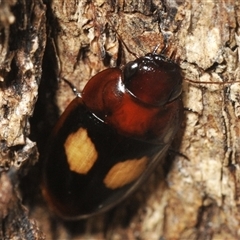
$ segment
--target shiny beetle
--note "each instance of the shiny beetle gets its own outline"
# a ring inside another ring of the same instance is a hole
[[[113,207],[134,191],[139,185],[143,183],[164,157],[181,123],[183,108],[181,99],[182,85],[182,79],[180,67],[176,63],[162,55],[153,52],[126,64],[122,71],[120,68],[109,68],[99,73],[90,79],[83,90],[80,97],[76,97],[70,104],[60,118],[51,136],[44,165],[43,182],[43,195],[53,211],[58,215],[66,219],[79,219],[88,217],[107,210]]]

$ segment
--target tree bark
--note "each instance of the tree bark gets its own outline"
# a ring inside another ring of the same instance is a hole
[[[22,205],[19,193],[19,179],[37,162],[38,156],[37,148],[35,143],[29,139],[29,132],[30,130],[29,119],[33,112],[34,106],[37,99],[38,89],[42,71],[41,66],[46,40],[45,7],[42,2],[37,0],[31,1],[21,1],[9,0],[0,2],[0,107],[0,169],[1,173],[0,182],[0,239],[43,239],[44,235],[39,229],[34,219],[30,219],[26,208]]]
[[[123,41],[131,51],[140,56],[152,51],[159,44],[159,52],[164,49],[164,54],[177,60],[181,67],[184,79],[183,85],[184,119],[179,133],[165,162],[153,173],[149,179],[135,194],[111,211],[86,220],[71,222],[66,222],[55,217],[49,210],[40,196],[40,191],[32,191],[30,186],[32,181],[25,181],[23,189],[30,188],[29,192],[23,191],[23,202],[29,210],[29,218],[37,220],[38,226],[30,220],[24,226],[35,234],[33,239],[40,239],[45,235],[47,239],[212,239],[240,239],[239,226],[239,186],[240,127],[239,123],[240,111],[239,55],[240,13],[239,4],[236,0],[206,1],[137,1],[133,0],[121,1],[72,1],[54,0],[44,5],[39,1],[27,2],[12,2],[13,7],[7,6],[10,2],[0,5],[0,12],[6,5],[9,12],[5,20],[0,16],[1,30],[7,37],[1,39],[0,73],[1,115],[1,166],[5,166],[2,174],[0,191],[9,193],[7,200],[0,197],[2,223],[8,231],[1,231],[1,237],[6,239],[21,231],[21,220],[13,231],[8,218],[25,219],[26,213],[20,203],[18,181],[14,176],[22,176],[24,171],[41,171],[41,162],[33,169],[37,155],[33,140],[37,140],[40,153],[44,153],[44,144],[51,129],[57,118],[57,112],[61,113],[74,97],[69,86],[62,81],[57,82],[57,78],[66,78],[80,90],[93,75],[106,68],[124,64],[136,58],[124,47]],[[29,140],[29,120],[36,100],[39,81],[41,74],[42,78],[34,117],[31,123],[31,140]],[[48,38],[45,51],[45,31],[46,27]],[[24,153],[25,161],[19,161],[20,155]],[[31,239],[26,234],[20,239]],[[24,108],[19,110],[20,103]]]

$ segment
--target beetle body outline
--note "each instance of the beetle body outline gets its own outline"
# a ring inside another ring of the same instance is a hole
[[[50,139],[47,153],[45,157],[43,185],[43,194],[52,209],[60,216],[66,219],[82,219],[110,209],[124,199],[142,184],[161,161],[165,155],[181,123],[183,112],[181,97],[182,85],[182,79],[180,67],[171,60],[162,55],[158,55],[154,51],[125,65],[123,71],[118,68],[110,68],[102,71],[90,79],[83,90],[80,97],[76,97],[70,104],[60,118],[54,130]]]

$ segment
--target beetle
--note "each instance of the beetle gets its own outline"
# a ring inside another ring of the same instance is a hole
[[[182,86],[182,77],[179,65],[162,54],[157,54],[155,50],[153,52],[137,58],[133,61],[126,64],[123,68],[109,68],[98,73],[90,79],[79,96],[70,103],[58,121],[51,135],[44,160],[42,191],[45,199],[52,210],[59,216],[68,220],[87,218],[110,209],[128,196],[143,183],[163,159],[181,123],[183,114],[183,106],[181,98]]]

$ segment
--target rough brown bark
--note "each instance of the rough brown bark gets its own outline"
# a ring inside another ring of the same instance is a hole
[[[65,77],[81,90],[90,77],[105,68],[130,61],[135,58],[124,47],[116,34],[116,30],[130,49],[138,55],[143,55],[151,51],[160,42],[160,49],[164,49],[164,38],[168,45],[166,55],[171,56],[175,51],[184,74],[183,96],[185,115],[181,130],[176,138],[173,148],[187,157],[177,154],[166,160],[170,163],[159,167],[146,184],[133,196],[112,211],[84,221],[65,222],[50,214],[40,197],[34,198],[34,202],[27,201],[31,193],[24,195],[32,218],[36,219],[47,239],[165,239],[239,239],[239,148],[240,140],[239,121],[240,113],[239,109],[240,93],[239,74],[239,42],[240,9],[237,1],[153,1],[70,1],[54,0],[47,4],[48,47],[45,53],[42,84],[36,112],[45,113],[46,119],[35,114],[32,130],[35,137],[47,132],[46,127],[53,125],[56,117],[52,104],[43,110],[43,104],[49,103],[54,90],[57,76]],[[6,198],[0,198],[2,223],[6,224],[6,218],[17,209],[22,209],[17,196],[17,183],[10,173],[13,168],[5,168],[20,162],[11,158],[20,151],[29,156],[33,153],[25,151],[31,142],[28,138],[28,120],[35,102],[38,83],[41,73],[41,63],[45,40],[44,6],[36,0],[31,3],[32,8],[26,8],[30,2],[23,4],[12,2],[12,6],[17,6],[14,11],[7,7],[14,17],[23,18],[18,21],[0,17],[2,30],[6,36],[12,36],[12,42],[5,37],[1,39],[1,60],[0,64],[2,81],[0,85],[1,103],[1,162],[6,173],[2,175],[1,192],[11,192],[13,188],[15,193]],[[74,96],[68,86],[60,81],[56,99],[61,112]],[[27,38],[28,30],[21,34],[21,43],[13,50],[14,36],[20,36],[18,31],[29,24],[36,27],[34,33]],[[14,173],[24,169],[29,169],[35,158],[27,157],[28,165],[21,164]],[[21,110],[21,116],[12,117],[10,113],[16,113],[21,102],[27,110]],[[45,138],[41,135],[38,148],[42,151]],[[22,86],[15,100],[15,92],[18,85]],[[16,211],[16,217],[21,218],[22,211]],[[21,227],[13,229],[15,234],[23,226],[19,223]],[[8,183],[5,176],[12,180],[12,185]],[[6,232],[1,232],[2,236],[8,239]],[[26,229],[38,228],[27,225]],[[27,93],[32,97],[26,101]],[[39,231],[36,239],[42,236]],[[199,83],[192,83],[187,80],[192,80]],[[7,205],[14,201],[15,205]],[[22,19],[28,19],[25,24]],[[38,44],[34,45],[34,38]]]
[[[29,168],[35,164],[38,158],[38,154],[36,144],[29,139],[29,130],[30,132],[29,118],[32,114],[37,97],[39,84],[42,70],[41,71],[42,58],[46,40],[45,8],[41,1],[19,1],[0,1],[0,107],[0,168],[1,172],[0,183],[0,222],[1,226],[0,235],[0,239],[42,239],[43,235],[37,226],[35,220],[29,218],[27,209],[22,205],[18,187],[20,176],[25,175]]]

